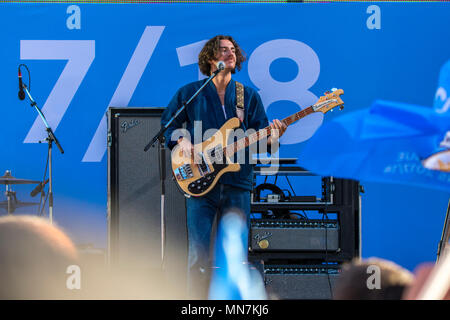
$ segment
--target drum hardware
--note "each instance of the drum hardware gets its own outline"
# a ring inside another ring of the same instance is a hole
[[[26,179],[19,179],[12,176],[10,170],[6,170],[4,175],[1,177],[0,178],[0,184],[8,185],[17,184],[37,184],[41,182],[39,181],[32,180]]]
[[[17,208],[22,207],[36,205],[39,203],[29,202],[23,202],[18,200],[15,191],[13,191],[11,185],[18,184],[37,184],[41,182],[33,180],[25,179],[21,179],[13,177],[10,170],[6,170],[4,175],[0,179],[0,184],[4,184],[6,188],[5,195],[8,200],[0,202],[0,207],[6,208],[9,215],[13,213]]]

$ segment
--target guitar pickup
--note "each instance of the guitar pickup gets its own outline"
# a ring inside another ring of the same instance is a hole
[[[201,175],[202,176],[203,176],[211,172],[211,171],[205,159],[205,157],[203,153],[200,153],[201,157],[201,162],[202,163],[198,164],[198,168]]]
[[[223,149],[221,145],[218,145],[211,149],[206,152],[209,154],[209,159],[211,164],[212,163],[223,164]]]
[[[175,169],[174,172],[175,176],[177,180],[185,180],[193,177],[194,176],[190,164],[185,164]]]

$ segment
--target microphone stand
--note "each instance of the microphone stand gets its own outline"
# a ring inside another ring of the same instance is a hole
[[[161,252],[162,270],[165,266],[165,190],[166,168],[166,158],[165,137],[162,135],[158,145],[159,151],[159,168],[161,187],[161,199],[160,204],[161,212],[160,210],[161,228]]]
[[[437,257],[437,261],[438,263],[442,255],[446,255],[444,254],[449,253],[445,251],[448,250],[447,246],[449,245],[450,229],[450,200],[449,201],[445,218],[444,223],[444,225],[441,238],[439,242],[438,249]]]
[[[173,121],[178,117],[181,113],[198,95],[204,88],[220,71],[224,69],[224,65],[220,65],[218,69],[211,74],[211,75],[204,83],[192,96],[188,101],[184,102],[181,107],[179,107],[175,113],[163,127],[159,131],[144,148],[144,152],[148,151],[150,147],[154,147],[155,144],[158,140],[159,150],[159,165],[161,185],[161,251],[162,267],[164,270],[165,262],[165,215],[164,210],[165,186],[166,170],[165,166],[166,162],[165,157],[165,139],[164,134]]]
[[[55,142],[62,155],[64,151],[61,146],[53,131],[49,125],[44,115],[32,97],[26,85],[22,83],[22,86],[28,96],[30,100],[30,105],[35,108],[43,122],[46,128],[47,134],[47,138],[44,140],[47,140],[48,146],[49,171],[49,189],[48,193],[49,201],[49,218],[51,225],[53,222],[53,193],[52,189],[53,185],[52,180],[52,148],[53,142]],[[41,143],[41,141],[38,142]]]

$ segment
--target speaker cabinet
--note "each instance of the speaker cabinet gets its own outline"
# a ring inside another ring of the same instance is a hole
[[[333,298],[333,291],[339,276],[339,268],[320,265],[269,265],[264,267],[264,281],[266,289],[271,298],[278,299],[321,300],[328,300]]]
[[[160,150],[157,144],[144,153],[144,148],[160,128],[160,117],[165,108],[118,108],[110,107],[108,111],[108,242],[109,263],[126,268],[137,267],[141,269],[160,269],[162,262],[162,244],[164,244],[165,260],[165,269],[177,277],[179,281],[184,281],[187,268],[187,238],[185,197],[178,189],[172,178],[170,167],[170,149],[165,149],[165,196],[163,201],[164,219],[161,219],[162,199],[161,194],[162,188],[160,176]],[[162,230],[161,220],[165,223],[165,242],[161,240]]]
[[[339,226],[337,221],[327,220],[314,220],[300,221],[281,219],[252,219],[249,237],[250,249],[252,252],[265,251],[269,252],[286,251],[339,251]]]

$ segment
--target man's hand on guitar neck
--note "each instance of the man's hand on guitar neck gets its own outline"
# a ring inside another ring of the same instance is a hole
[[[178,139],[177,143],[180,147],[181,151],[182,151],[184,156],[190,158],[195,163],[201,163],[201,159],[200,155],[194,152],[194,147],[191,142],[187,139],[183,137],[182,137]]]
[[[268,144],[270,145],[275,142],[283,135],[287,128],[287,127],[284,123],[277,119],[275,119],[274,118],[273,123],[270,123],[271,131],[271,133],[268,139]]]

